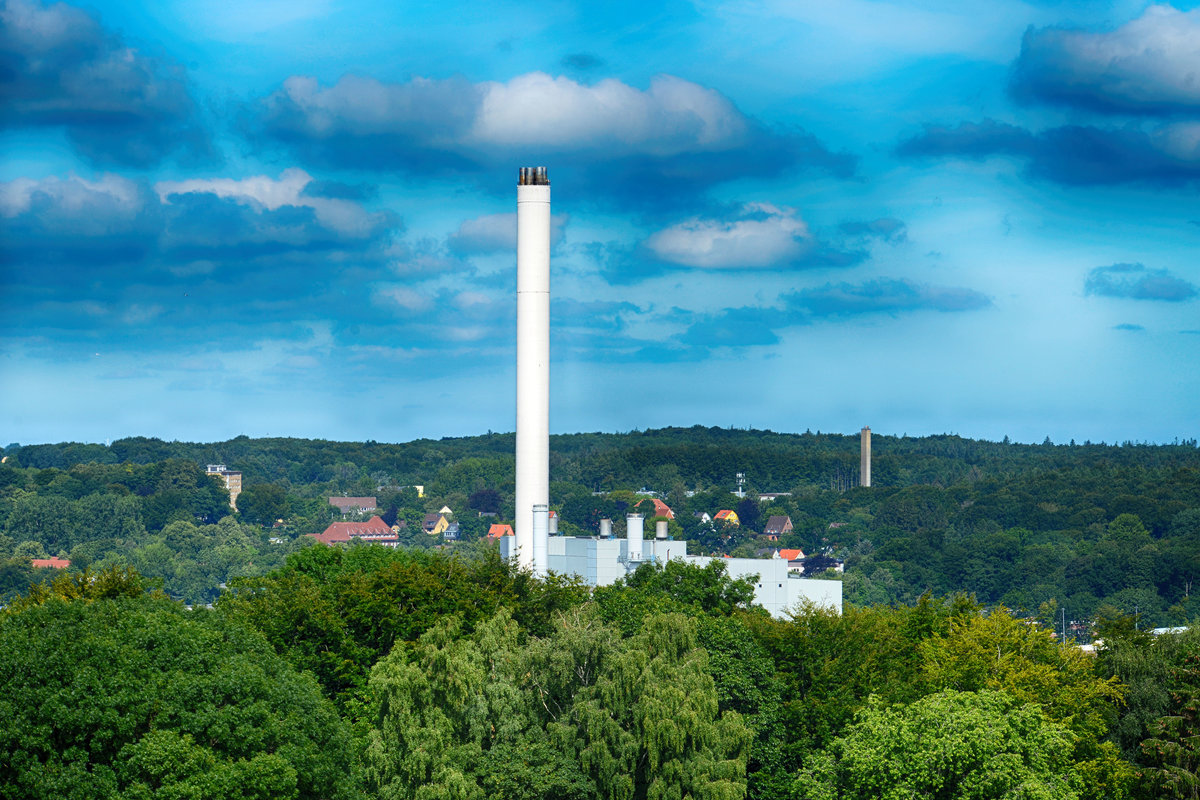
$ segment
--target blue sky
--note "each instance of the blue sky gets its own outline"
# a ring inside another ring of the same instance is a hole
[[[393,441],[514,428],[515,186],[519,166],[547,165],[554,189],[552,431],[559,432],[702,425],[919,435],[944,432],[1027,441],[1163,441],[1196,437],[1200,391],[1200,12],[1190,4],[883,0],[623,3],[410,3],[304,0],[59,3],[0,0],[0,436],[5,442],[98,441],[132,435],[212,441],[240,434]]]

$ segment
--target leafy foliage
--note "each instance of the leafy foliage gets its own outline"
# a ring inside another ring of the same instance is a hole
[[[367,766],[370,788],[384,798],[571,798],[610,797],[650,799],[688,797],[736,800],[744,795],[746,755],[751,734],[735,712],[719,713],[715,687],[708,673],[704,649],[697,648],[694,624],[679,615],[650,617],[642,633],[625,640],[584,612],[566,615],[550,636],[522,644],[518,626],[503,612],[480,626],[472,637],[462,637],[455,621],[444,622],[424,635],[413,650],[396,650],[373,669],[371,687],[377,698],[375,725],[368,739]],[[515,765],[522,781],[507,772]]]
[[[878,702],[871,703],[830,750],[799,776],[799,787],[803,795],[818,800],[904,800],[915,797],[934,797],[949,800],[998,800],[1017,797],[1032,800],[1074,800],[1082,777],[1071,769],[1072,738],[1068,731],[1050,721],[1036,704],[1021,704],[1005,692],[960,692],[949,690],[928,696],[899,709],[890,709]]]
[[[220,598],[218,609],[260,630],[277,650],[299,668],[312,671],[330,696],[344,702],[365,683],[368,669],[398,642],[415,642],[441,620],[455,616],[467,632],[505,607],[524,629],[538,635],[550,632],[555,614],[581,602],[587,592],[577,581],[558,578],[538,582],[501,561],[495,550],[483,549],[474,558],[417,550],[399,550],[366,546],[342,549],[318,545],[291,554],[285,569],[267,576],[236,581],[232,592]]]
[[[135,576],[110,572],[92,581],[56,580],[49,596],[29,600],[0,618],[0,710],[0,794],[1,798],[224,797],[286,798],[353,797],[353,778],[344,755],[350,750],[349,731],[310,677],[296,673],[253,632],[212,613],[186,611],[173,601],[141,595]]]

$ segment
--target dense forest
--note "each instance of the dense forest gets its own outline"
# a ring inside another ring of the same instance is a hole
[[[986,606],[1003,604],[1019,614],[1057,620],[1059,631],[1085,638],[1089,622],[1107,606],[1139,617],[1139,626],[1171,626],[1196,616],[1192,590],[1200,571],[1200,453],[1194,440],[1169,445],[987,442],[947,435],[917,438],[874,435],[873,486],[855,487],[859,437],[819,433],[792,434],[700,427],[552,436],[551,499],[564,533],[594,534],[600,517],[613,518],[620,533],[623,517],[652,491],[677,513],[670,532],[696,552],[755,556],[784,546],[845,561],[844,596],[852,605],[912,604],[923,594],[967,593]],[[327,501],[333,495],[375,496],[387,524],[406,523],[401,536],[413,548],[445,545],[418,530],[422,515],[449,505],[461,527],[459,547],[482,537],[491,521],[512,518],[514,436],[490,433],[483,436],[395,443],[240,438],[205,445],[135,437],[98,444],[9,445],[0,469],[0,594],[17,594],[45,575],[29,568],[29,558],[60,554],[77,567],[129,566],[161,582],[169,595],[195,603],[212,602],[232,579],[265,574],[340,515]],[[243,472],[244,490],[232,515],[223,486],[203,470],[212,462]],[[775,542],[760,535],[771,515],[788,515],[795,530]],[[701,522],[693,515],[734,508],[742,523],[735,527]],[[732,495],[738,473],[745,475],[745,498]],[[768,502],[758,500],[766,493],[786,493]]]
[[[754,605],[751,584],[728,578],[719,559],[706,567],[646,564],[616,585],[592,589],[565,575],[538,579],[507,564],[482,536],[490,523],[513,515],[512,436],[498,435],[396,444],[237,439],[211,445],[129,438],[110,444],[9,445],[0,468],[0,735],[0,800],[35,798],[346,798],[569,800],[864,800],[871,798],[1130,800],[1200,797],[1200,631],[1185,627],[1155,636],[1148,628],[1194,620],[1193,583],[1200,572],[1200,454],[1194,441],[1171,445],[977,442],[956,437],[876,437],[872,487],[857,487],[858,437],[712,429],[554,436],[551,498],[564,534],[586,534],[657,497],[675,510],[668,530],[695,551],[753,556],[792,546],[844,566],[844,612],[808,607],[776,620]],[[304,536],[344,518],[329,496],[375,496],[379,514],[401,531],[402,547],[328,547]],[[422,517],[447,505],[461,526],[455,542],[423,533]],[[235,512],[223,483],[204,469],[217,462],[244,474]],[[762,533],[769,516],[790,516],[794,530],[773,542]],[[68,557],[67,569],[33,569],[31,558]],[[737,510],[740,525],[701,521],[721,509]],[[1075,645],[1099,637],[1093,654]]]
[[[298,550],[266,575],[235,579],[212,607],[188,610],[129,567],[58,572],[0,611],[0,800],[189,798],[485,800],[685,800],[863,800],[885,798],[1112,800],[1196,797],[1200,781],[1200,631],[1151,635],[1125,614],[1095,620],[1103,642],[1094,655],[1055,640],[1047,628],[959,595],[940,600],[925,594],[910,606],[799,610],[786,620],[751,606],[752,586],[726,576],[724,566],[644,565],[622,582],[592,591],[561,576],[540,580],[516,571],[485,546],[455,550],[316,545]]]

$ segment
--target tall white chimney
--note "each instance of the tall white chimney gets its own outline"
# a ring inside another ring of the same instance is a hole
[[[871,487],[871,431],[868,425],[860,430],[860,486],[865,487]]]
[[[541,538],[548,535],[547,527],[535,528],[533,511],[537,505],[548,509],[549,408],[550,190],[546,167],[524,167],[520,169],[517,197],[517,406],[515,464],[516,472],[515,538],[518,566],[532,570],[539,576],[545,576],[545,563],[535,564],[535,553],[547,553],[548,542],[534,543],[535,529]]]

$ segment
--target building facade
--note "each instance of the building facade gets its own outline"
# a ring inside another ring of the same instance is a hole
[[[231,509],[237,510],[236,502],[237,496],[242,492],[242,473],[239,471],[234,471],[228,470],[224,464],[209,464],[206,469],[207,474],[220,477],[229,493],[229,501]]]
[[[606,586],[630,574],[643,562],[658,563],[674,560],[702,567],[717,559],[726,565],[727,573],[734,578],[750,577],[753,581],[756,603],[763,606],[774,617],[781,618],[807,603],[842,611],[842,585],[840,581],[804,579],[789,571],[788,561],[780,559],[716,558],[686,554],[686,541],[647,539],[642,542],[641,560],[630,561],[627,539],[592,537],[550,536],[548,540],[548,567],[551,572],[578,576],[590,586]],[[515,555],[514,537],[503,537],[499,539],[501,556],[510,559]]]

